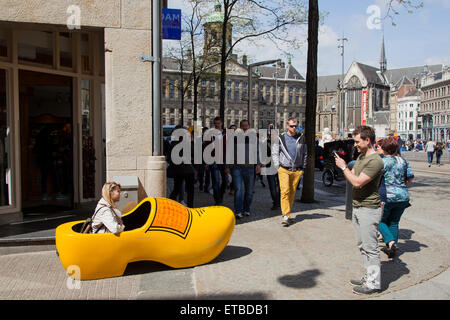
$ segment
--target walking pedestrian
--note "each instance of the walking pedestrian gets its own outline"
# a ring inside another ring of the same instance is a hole
[[[433,155],[435,151],[435,147],[436,145],[432,140],[431,138],[430,138],[425,147],[425,151],[427,152],[428,164],[428,165],[430,168],[433,160]]]
[[[227,185],[226,181],[225,164],[224,166],[225,161],[222,161],[222,165],[215,162],[209,166],[207,166],[207,169],[210,169],[211,173],[212,186],[213,190],[213,194],[215,202],[215,205],[219,205],[223,203],[223,197],[226,190]],[[223,130],[223,121],[221,117],[217,117],[213,119],[214,129],[218,130],[220,133],[214,136],[214,139],[223,139],[223,160],[227,159],[225,153],[226,140],[226,136]]]
[[[193,209],[194,203],[194,188],[196,173],[193,163],[194,163],[193,159],[194,157],[193,152],[194,150],[192,138],[192,132],[187,135],[186,138],[190,138],[191,148],[190,163],[186,163],[174,164],[171,158],[173,149],[177,144],[182,143],[183,137],[179,137],[179,141],[173,141],[171,145],[170,158],[170,164],[173,168],[174,180],[174,186],[169,198],[177,201],[177,197],[183,192],[183,201],[184,199],[183,182],[184,182],[187,195],[187,206]],[[183,126],[177,126],[176,129],[181,129]],[[180,158],[184,155],[179,154]]]
[[[235,191],[233,185],[232,178],[230,174],[227,174],[227,185],[229,185],[229,195],[234,195]],[[237,128],[235,124],[229,126],[229,130],[233,130],[233,133]]]
[[[450,161],[450,142],[448,142],[447,145],[449,156],[449,163]]]
[[[357,294],[372,294],[380,291],[381,287],[381,262],[377,236],[378,226],[382,215],[379,191],[379,186],[383,171],[383,161],[374,149],[375,139],[375,134],[374,129],[368,126],[358,126],[353,133],[355,147],[360,153],[351,171],[349,170],[345,161],[336,154],[334,155],[336,164],[343,172],[345,177],[353,186],[352,198],[353,200],[353,213],[352,220],[355,231],[358,247],[363,259],[363,265],[366,271],[361,280],[350,280],[350,283],[355,286],[352,291]]]
[[[436,145],[436,150],[435,148],[436,156],[436,164],[439,166],[441,166],[440,160],[443,153],[444,146],[442,142],[438,142]]]
[[[297,131],[297,127],[298,123],[296,117],[290,117],[286,123],[286,131],[280,135],[278,141],[272,144],[272,160],[275,167],[278,168],[278,174],[280,189],[280,202],[282,214],[282,225],[287,227],[291,223],[291,219],[290,215],[298,184],[307,164],[307,148],[304,135]]]
[[[381,250],[388,255],[389,258],[393,258],[396,252],[397,248],[399,224],[400,219],[406,208],[410,206],[410,200],[407,185],[413,181],[414,175],[407,161],[398,155],[396,151],[398,146],[396,141],[389,137],[380,142],[379,146],[384,156],[382,159],[384,164],[384,182],[386,189],[386,200],[381,221],[379,225],[379,230],[384,240],[386,247]]]
[[[203,192],[209,193],[209,189],[211,178],[211,174],[210,169],[206,164],[203,157],[202,158],[202,164],[198,164],[197,167],[199,186],[200,191],[205,191]],[[202,155],[206,147],[211,142],[203,142],[202,145]],[[203,127],[202,130],[202,137],[204,134],[208,129],[208,127]]]
[[[278,174],[276,171],[274,174],[268,174],[266,175],[268,183],[270,194],[271,194],[272,204],[271,210],[275,210],[280,209],[280,190]],[[271,139],[267,139],[267,150],[268,154],[271,154]]]
[[[253,196],[253,192],[255,180],[255,173],[260,173],[260,165],[257,163],[257,143],[256,138],[254,142],[256,146],[253,146],[250,137],[250,133],[248,131],[250,127],[248,120],[243,119],[240,123],[240,129],[243,131],[238,133],[244,135],[244,139],[234,136],[234,162],[226,166],[225,173],[231,173],[234,191],[234,209],[236,217],[239,219],[244,216],[251,216],[251,207]],[[238,152],[244,152],[244,162],[238,161],[239,156]],[[256,152],[255,157],[256,163],[252,163],[252,152]]]

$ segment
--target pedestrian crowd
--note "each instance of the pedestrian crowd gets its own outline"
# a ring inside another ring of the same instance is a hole
[[[408,162],[400,156],[403,143],[399,138],[391,136],[376,140],[374,129],[367,126],[360,126],[353,131],[354,147],[358,155],[351,170],[338,153],[334,153],[335,163],[352,186],[353,212],[352,220],[356,236],[357,245],[363,258],[363,264],[366,271],[361,279],[349,281],[354,285],[353,292],[357,294],[368,294],[379,292],[381,288],[381,261],[378,243],[380,239],[386,244],[382,251],[390,258],[394,258],[397,251],[398,233],[400,219],[406,208],[411,206],[407,186],[413,180],[414,176]],[[176,165],[170,160],[171,150],[180,141],[167,143],[166,150],[169,165],[168,176],[174,178],[174,188],[169,198],[180,201],[180,185],[185,184],[188,196],[188,206],[192,206],[193,181],[199,183],[200,190],[212,194],[215,206],[222,204],[225,192],[234,195],[234,210],[237,220],[250,215],[255,183],[262,179],[261,170],[264,166],[258,158],[256,163],[249,161],[250,141],[246,139],[239,141],[234,137],[235,141],[231,145],[235,147],[234,157],[236,161],[237,150],[244,150],[244,162],[219,163],[192,165],[188,168],[182,165]],[[292,208],[296,191],[307,164],[307,149],[305,137],[298,129],[298,121],[294,118],[288,118],[284,131],[274,140],[268,141],[266,151],[270,154],[272,163],[277,170],[271,174],[266,175],[272,200],[272,210],[281,210],[281,225],[288,227],[292,222]],[[220,133],[214,138],[226,140],[222,119],[218,117],[214,119],[214,126]],[[242,120],[238,126],[245,134],[250,128],[248,120]],[[204,142],[203,150],[212,142]],[[237,149],[239,143],[243,144],[242,149]],[[227,152],[224,148],[223,158]],[[209,129],[203,127],[203,132]],[[321,147],[316,143],[316,149]]]
[[[446,143],[440,142],[435,142],[431,139],[429,139],[427,143],[425,145],[425,150],[427,154],[427,156],[428,166],[431,167],[433,160],[434,155],[436,155],[436,165],[441,166],[441,158],[445,149],[448,149],[449,155],[450,158],[450,143],[444,144]]]
[[[164,153],[168,163],[167,176],[174,179],[174,186],[169,198],[176,200],[189,207],[193,206],[194,185],[198,183],[200,191],[213,194],[214,205],[222,205],[225,193],[234,196],[234,211],[237,219],[250,216],[255,183],[260,183],[265,188],[264,176],[266,177],[272,201],[271,211],[281,209],[282,215],[282,224],[287,226],[291,223],[290,213],[296,191],[306,165],[307,148],[304,135],[299,131],[297,118],[289,118],[286,125],[286,130],[282,132],[275,144],[269,139],[257,136],[260,140],[253,149],[251,139],[246,133],[250,129],[249,120],[242,120],[239,124],[239,128],[232,126],[228,129],[237,130],[244,134],[244,140],[234,136],[234,141],[229,145],[234,147],[232,154],[234,158],[227,162],[227,136],[223,126],[223,121],[219,116],[212,120],[217,133],[211,140],[202,142],[202,151],[217,139],[222,141],[223,151],[221,156],[223,160],[208,164],[204,162],[200,164],[188,163],[175,164],[172,158],[174,148],[182,142],[180,138],[176,141],[164,141],[165,149]],[[265,152],[272,159],[272,163],[279,170],[262,175],[260,169],[264,167],[259,158],[259,145],[267,146]],[[191,138],[194,139],[192,126],[186,129],[191,133]],[[256,160],[251,158],[254,152],[258,155]],[[203,134],[210,128],[202,128]],[[244,161],[238,161],[238,157],[242,157]],[[184,197],[185,191],[187,195],[187,203]],[[176,126],[175,129],[184,128],[181,126]],[[194,154],[194,147],[190,150]],[[194,157],[192,153],[191,157],[192,161]]]
[[[390,259],[396,257],[400,218],[410,205],[410,200],[407,185],[413,181],[414,175],[408,163],[400,154],[401,145],[398,138],[392,136],[376,140],[374,129],[368,126],[359,126],[352,132],[355,159],[348,163],[341,157],[339,152],[333,152],[334,164],[352,187],[352,222],[355,232],[357,246],[363,259],[365,273],[361,279],[350,280],[355,294],[371,294],[381,291],[381,261],[378,241],[383,241],[385,245],[382,250]],[[211,143],[233,137],[234,141],[217,145],[223,146],[223,150],[213,150],[220,155],[214,162],[195,164],[194,127],[188,127],[189,134],[175,141],[165,141],[165,154],[168,162],[167,175],[175,180],[169,197],[189,207],[194,207],[194,191],[197,181],[201,192],[211,193],[215,205],[221,205],[226,193],[234,196],[234,212],[237,219],[251,216],[253,195],[255,183],[259,181],[264,185],[262,171],[268,164],[263,164],[260,158],[252,159],[254,141],[246,134],[250,128],[248,120],[242,120],[237,130],[245,135],[243,139],[225,134],[222,118],[216,117],[214,121],[215,134],[210,141],[202,142],[201,148],[203,152]],[[265,146],[268,155],[275,170],[265,172],[273,204],[271,210],[281,210],[281,225],[287,227],[292,223],[292,207],[299,182],[307,166],[307,149],[305,135],[300,132],[297,119],[292,117],[287,120],[285,130],[275,138],[267,139],[266,144],[257,143],[257,155],[261,146]],[[122,213],[115,207],[120,198],[120,184],[108,182],[104,186],[102,195],[93,218],[92,228],[94,232],[104,232],[121,233],[125,227],[120,217]],[[191,154],[183,154],[184,148],[178,148],[180,143],[192,143]],[[430,140],[425,147],[428,153],[439,149]],[[227,146],[234,149],[232,162],[227,157]],[[180,163],[173,158],[174,151],[185,160]],[[203,127],[203,134],[209,129]],[[184,197],[187,193],[186,203]],[[241,156],[241,161],[236,160]]]

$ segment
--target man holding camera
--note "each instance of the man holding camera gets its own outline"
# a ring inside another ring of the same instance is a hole
[[[380,291],[381,287],[381,263],[377,237],[378,225],[382,216],[382,211],[380,197],[378,189],[383,172],[384,165],[382,160],[374,149],[375,141],[375,133],[372,127],[364,126],[360,126],[355,129],[353,133],[355,147],[360,154],[356,161],[352,170],[349,170],[345,161],[336,153],[334,154],[336,165],[342,169],[345,177],[353,186],[352,199],[353,197],[353,215],[352,219],[357,239],[357,244],[363,258],[363,264],[366,272],[361,280],[351,280],[350,283],[355,286],[352,291],[357,294],[372,294]]]

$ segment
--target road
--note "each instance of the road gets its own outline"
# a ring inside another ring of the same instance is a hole
[[[208,300],[223,299],[250,300],[355,299],[366,299],[352,293],[348,280],[361,276],[363,271],[360,254],[356,247],[353,228],[350,221],[345,218],[345,182],[341,181],[328,188],[323,186],[318,170],[315,177],[316,203],[310,204],[295,202],[293,212],[294,223],[289,228],[281,227],[281,215],[279,211],[270,211],[271,201],[268,188],[256,182],[252,215],[237,221],[235,229],[228,245],[216,259],[205,265],[184,269],[172,269],[152,262],[139,262],[130,264],[124,277],[82,282],[79,288],[72,288],[54,250],[0,255],[0,299],[183,299]],[[413,169],[417,169],[416,178],[410,188],[412,207],[408,208],[400,224],[399,256],[391,262],[382,253],[382,293],[369,298],[374,299],[450,299],[450,283],[448,272],[450,261],[449,247],[450,165],[428,168],[426,163],[412,163]],[[195,207],[211,205],[213,196],[196,190]],[[233,208],[233,196],[226,195],[224,205]],[[298,191],[296,198],[301,198]]]

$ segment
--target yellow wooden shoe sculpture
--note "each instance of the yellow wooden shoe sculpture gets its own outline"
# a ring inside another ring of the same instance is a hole
[[[84,234],[79,232],[84,221],[76,221],[63,224],[56,228],[56,247],[62,265],[70,274],[71,270],[79,270],[71,277],[81,280],[88,280],[121,276],[124,272],[128,263],[147,260],[161,263],[174,268],[185,268],[208,263],[218,256],[228,243],[235,225],[235,218],[233,212],[226,207],[218,206],[199,208],[188,208],[175,201],[169,199],[148,197],[143,200],[132,210],[122,216],[125,227],[124,231],[117,235],[111,233],[91,234]]]

